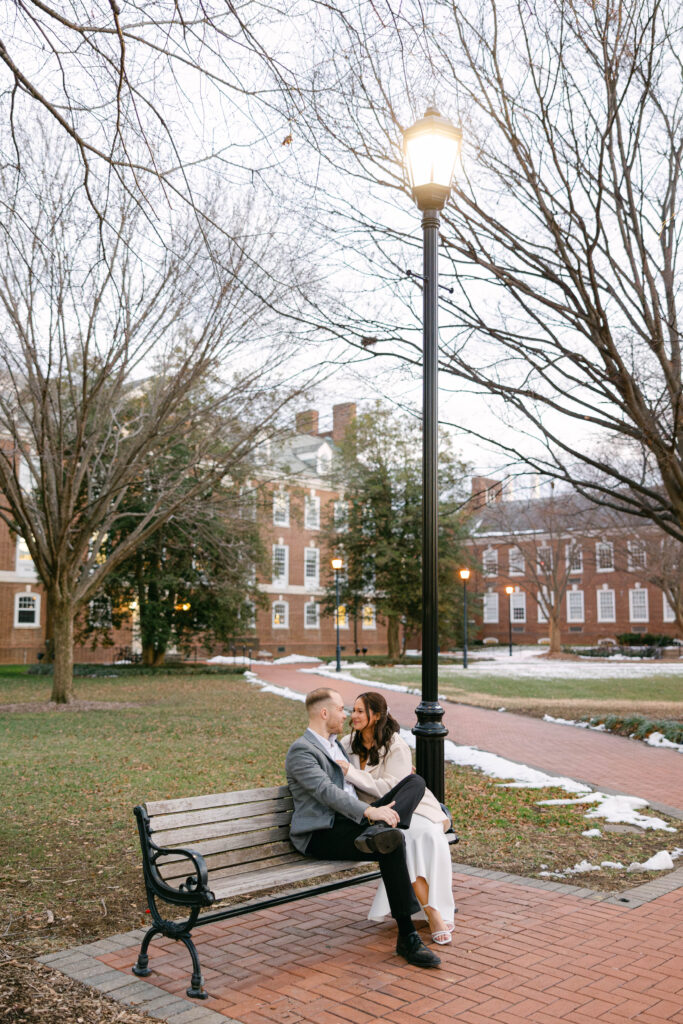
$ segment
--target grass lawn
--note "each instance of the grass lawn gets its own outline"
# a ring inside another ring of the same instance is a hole
[[[498,707],[503,704],[510,709],[540,715],[545,713],[576,718],[605,711],[628,714],[639,713],[654,718],[683,718],[683,666],[673,664],[667,673],[632,674],[621,677],[599,678],[561,677],[567,662],[547,662],[547,675],[539,676],[537,666],[533,664],[533,675],[506,674],[504,667],[496,671],[480,665],[471,671],[458,666],[439,666],[439,692],[450,699],[486,707]],[[348,669],[357,679],[397,684],[420,689],[420,667],[398,666],[391,668]]]
[[[0,848],[10,853],[0,883],[2,946],[21,956],[79,943],[145,924],[139,852],[132,808],[135,802],[284,783],[285,750],[304,727],[303,705],[261,692],[237,675],[179,675],[76,680],[80,700],[118,702],[116,710],[0,712],[0,783],[4,797],[4,813],[0,820]],[[681,843],[679,836],[649,833],[604,835],[600,840],[580,836],[587,824],[577,807],[538,808],[536,801],[559,794],[555,791],[503,790],[474,770],[447,768],[447,795],[462,842],[453,850],[456,861],[532,875],[545,863],[552,870],[571,866],[581,860],[644,860],[659,849]],[[40,677],[0,678],[0,705],[46,700],[50,681]],[[630,887],[638,876],[604,870],[584,877],[587,886]]]

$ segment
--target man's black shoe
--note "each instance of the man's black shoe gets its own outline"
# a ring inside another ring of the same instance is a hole
[[[366,854],[388,854],[397,849],[404,841],[403,833],[398,829],[382,824],[376,824],[366,829],[354,840],[354,844],[359,851]]]
[[[417,932],[413,932],[406,936],[399,936],[397,941],[396,950],[397,955],[404,957],[408,963],[419,967],[428,968],[440,966],[441,962],[440,958],[425,946]]]

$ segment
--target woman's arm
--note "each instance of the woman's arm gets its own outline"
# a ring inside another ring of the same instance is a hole
[[[374,798],[383,796],[401,780],[412,773],[412,760],[409,746],[399,736],[395,736],[392,741],[386,754],[380,760],[379,764],[362,771],[350,765],[346,777],[357,789],[369,794]]]

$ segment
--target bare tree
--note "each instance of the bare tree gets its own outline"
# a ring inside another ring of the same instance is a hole
[[[283,383],[283,365],[289,351],[282,321],[275,311],[287,282],[281,284],[286,254],[244,209],[234,211],[232,240],[224,233],[212,236],[191,217],[169,221],[163,247],[145,233],[143,216],[124,191],[116,209],[109,194],[109,224],[103,225],[83,199],[72,167],[47,148],[19,173],[5,167],[0,176],[0,517],[24,539],[46,592],[50,630],[54,640],[54,701],[65,702],[72,696],[73,619],[135,547],[211,484],[236,471],[277,427],[279,411],[293,398],[294,381]],[[116,530],[121,517],[130,515],[125,496],[142,481],[148,492],[134,528],[124,533]],[[276,261],[278,274],[266,271]]]
[[[645,529],[629,518],[615,519],[617,544],[615,552],[615,559],[619,567],[639,581],[647,581],[660,589],[671,612],[673,622],[683,631],[683,544],[655,529]]]
[[[427,7],[415,0],[316,4],[307,5],[312,37],[304,59],[291,68],[281,107],[292,123],[296,145],[315,152],[317,222],[347,244],[349,271],[405,299],[405,314],[389,306],[369,323],[367,296],[349,317],[349,334],[368,359],[397,354],[419,366],[419,312],[414,281],[407,287],[403,273],[418,239],[401,158],[401,133],[434,97],[443,111],[461,121],[465,139],[464,162],[443,219],[442,238],[453,295],[442,293],[441,370],[508,417],[510,430],[480,431],[508,460],[570,484],[599,503],[651,521],[673,538],[683,540],[683,390],[681,382],[680,277],[683,129],[682,54],[683,8],[674,0],[603,0],[597,3],[521,0],[502,6],[495,0],[435,0]]]

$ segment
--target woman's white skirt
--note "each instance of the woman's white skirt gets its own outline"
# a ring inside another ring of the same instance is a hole
[[[453,925],[455,912],[452,888],[452,864],[449,845],[441,822],[436,823],[418,814],[414,814],[409,828],[404,833],[406,841],[406,859],[411,882],[415,882],[418,877],[426,878],[429,889],[429,905],[439,911],[447,926]],[[368,916],[370,920],[379,921],[390,914],[390,908],[384,884],[381,880]],[[415,915],[415,917],[425,919],[424,912]]]

